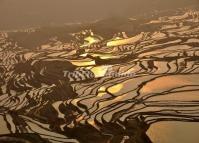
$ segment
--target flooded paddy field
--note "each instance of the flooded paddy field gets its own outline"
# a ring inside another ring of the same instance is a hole
[[[59,36],[55,35],[46,40],[38,42],[36,46],[31,36],[35,36],[42,33],[42,28],[21,31],[9,32],[1,32],[0,43],[0,142],[56,143],[153,143],[197,143],[199,139],[197,135],[199,128],[198,121],[199,123],[199,11],[178,10],[175,15],[171,14],[164,17],[160,15],[150,19],[127,19],[125,25],[133,25],[137,28],[135,33],[119,29],[109,38],[104,31],[99,30],[102,34],[98,34],[95,25],[89,25],[96,30],[89,29],[67,33],[70,40],[61,41]],[[26,48],[27,40],[33,42],[32,46]]]

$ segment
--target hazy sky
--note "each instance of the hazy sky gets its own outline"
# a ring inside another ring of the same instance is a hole
[[[194,2],[199,5],[199,0],[0,0],[0,29],[13,28],[17,28],[25,26],[44,25],[56,23],[57,24],[86,21],[94,20],[112,16],[131,16],[135,15],[139,13],[146,12],[157,9],[162,9],[180,7],[188,5]]]

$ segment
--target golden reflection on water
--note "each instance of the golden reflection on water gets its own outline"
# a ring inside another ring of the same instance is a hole
[[[151,126],[147,132],[148,137],[149,136],[153,143],[197,143],[199,142],[199,138],[198,134],[199,130],[199,125],[198,123],[184,122],[165,122],[167,121],[163,122],[156,123],[152,125]]]
[[[86,37],[84,40],[88,42],[86,43],[79,47],[84,47],[89,46],[95,43],[99,42],[99,39],[98,39],[94,37],[88,36],[90,37]]]
[[[165,76],[167,77],[162,77],[155,80],[146,84],[141,90],[141,93],[145,93],[146,95],[146,93],[162,91],[162,90],[171,88],[176,87],[182,86],[184,85],[191,84],[192,82],[185,79],[185,76]]]
[[[144,35],[140,34],[134,37],[123,39],[114,40],[107,42],[107,46],[109,47],[123,45],[127,44],[131,44],[140,40],[143,36]]]
[[[105,76],[106,72],[107,73],[109,66],[97,66],[99,67],[95,67],[90,70],[94,73],[95,77],[101,77]]]
[[[106,91],[106,87],[103,86],[99,88],[98,91],[99,92],[105,92]]]
[[[117,85],[110,87],[108,90],[110,93],[115,94],[119,92],[123,87],[123,84],[117,84]]]
[[[71,63],[77,66],[90,66],[95,65],[95,61],[70,61]]]

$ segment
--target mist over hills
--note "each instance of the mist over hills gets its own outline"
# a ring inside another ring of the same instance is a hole
[[[173,16],[178,15],[184,15],[184,13],[188,10],[184,9],[174,9],[176,10],[171,10],[159,11],[140,15],[135,17],[135,19],[133,18],[129,18],[125,16],[121,17],[121,16],[110,17],[96,21],[77,24],[73,24],[51,25],[41,26],[37,28],[35,28],[17,30],[16,30],[8,32],[10,38],[18,43],[18,45],[24,47],[32,49],[36,48],[41,45],[49,42],[49,39],[56,37],[58,38],[56,39],[64,43],[68,43],[74,40],[74,38],[73,34],[81,32],[85,30],[91,30],[96,34],[103,37],[105,39],[111,39],[116,34],[123,32],[130,36],[134,36],[144,31],[145,32],[155,32],[159,30],[164,22],[156,23],[148,23],[152,20],[157,20],[159,16],[160,17],[167,17],[167,15]],[[189,25],[189,23],[184,23],[185,25]],[[31,29],[35,32],[30,32],[31,30]]]
[[[13,29],[17,29],[35,26],[56,25],[61,25],[65,23],[84,22],[92,21],[101,19],[105,19],[109,17],[133,17],[140,14],[151,12],[155,10],[175,9],[181,7],[186,7],[190,5],[195,5],[195,6],[199,5],[199,0],[83,0],[85,1],[79,0],[20,0],[0,0],[0,19],[1,21],[0,26],[0,30]]]

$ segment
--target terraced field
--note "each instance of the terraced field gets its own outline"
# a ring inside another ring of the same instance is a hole
[[[29,142],[73,143],[77,142],[84,143],[148,143],[152,142],[156,143],[147,132],[154,124],[167,121],[171,122],[176,121],[181,123],[190,122],[199,122],[199,11],[194,11],[172,16],[161,17],[158,19],[152,19],[138,24],[147,26],[150,25],[158,27],[153,31],[142,31],[138,34],[132,35],[118,34],[112,39],[107,39],[103,37],[94,37],[93,33],[88,36],[86,32],[75,33],[76,40],[69,49],[60,48],[56,49],[57,47],[46,49],[38,48],[30,49],[18,46],[8,35],[2,33],[0,43],[0,138],[0,142]],[[81,43],[81,36],[85,37]]]

